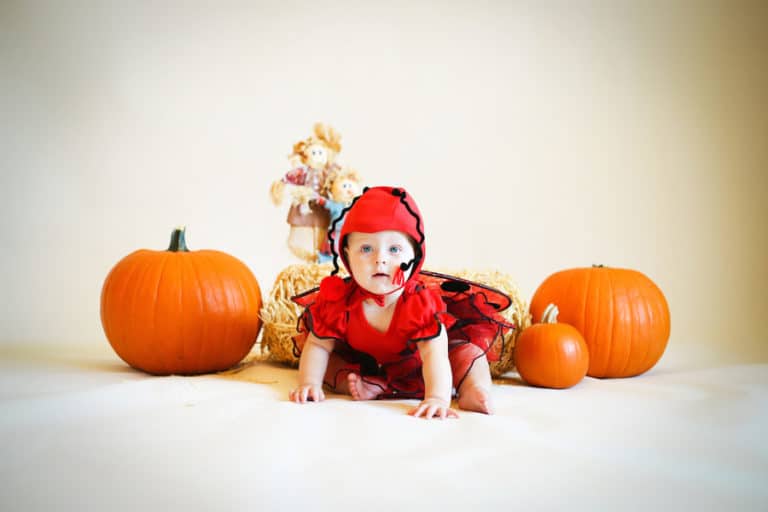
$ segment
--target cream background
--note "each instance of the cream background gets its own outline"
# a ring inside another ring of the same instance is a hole
[[[165,248],[173,225],[187,224],[190,248],[217,248],[246,261],[267,293],[278,270],[293,261],[285,247],[285,210],[268,202],[269,183],[287,171],[291,144],[307,136],[314,121],[329,122],[343,134],[340,161],[356,167],[370,184],[403,184],[418,199],[428,226],[428,266],[496,268],[513,274],[527,299],[545,277],[557,269],[600,263],[642,270],[666,292],[673,318],[670,346],[679,357],[718,361],[768,361],[766,328],[767,171],[768,9],[760,2],[327,2],[199,2],[3,2],[0,6],[0,225],[2,229],[0,343],[105,345],[98,314],[100,286],[111,266],[135,248]]]

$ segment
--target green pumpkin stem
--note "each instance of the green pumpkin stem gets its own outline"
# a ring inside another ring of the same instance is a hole
[[[171,239],[168,251],[175,252],[190,252],[186,245],[185,234],[186,226],[181,226],[174,229],[171,236]]]
[[[559,313],[558,307],[554,304],[550,303],[545,309],[542,315],[541,323],[546,323],[553,324],[557,323],[557,317]]]

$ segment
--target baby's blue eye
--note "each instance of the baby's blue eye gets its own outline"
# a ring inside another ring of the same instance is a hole
[[[360,247],[360,252],[365,254],[370,253],[373,251],[372,246],[368,245],[364,245]]]
[[[389,249],[389,252],[393,254],[396,254],[402,251],[402,249],[400,246],[396,245],[395,246],[391,246]]]

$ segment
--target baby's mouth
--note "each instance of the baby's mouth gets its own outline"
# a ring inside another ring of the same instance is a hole
[[[373,274],[372,278],[379,278],[384,277],[388,278],[389,276],[388,274],[380,272]]]

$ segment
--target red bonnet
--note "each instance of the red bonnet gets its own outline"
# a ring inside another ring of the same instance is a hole
[[[423,221],[420,211],[413,198],[403,188],[378,186],[366,189],[357,199],[346,215],[340,235],[340,247],[344,247],[344,240],[347,235],[353,232],[373,233],[387,230],[403,232],[411,237],[416,245],[415,249],[416,255],[411,265],[412,271],[409,276],[417,275],[422,266],[426,253]],[[340,256],[345,266],[349,268],[342,249]]]

